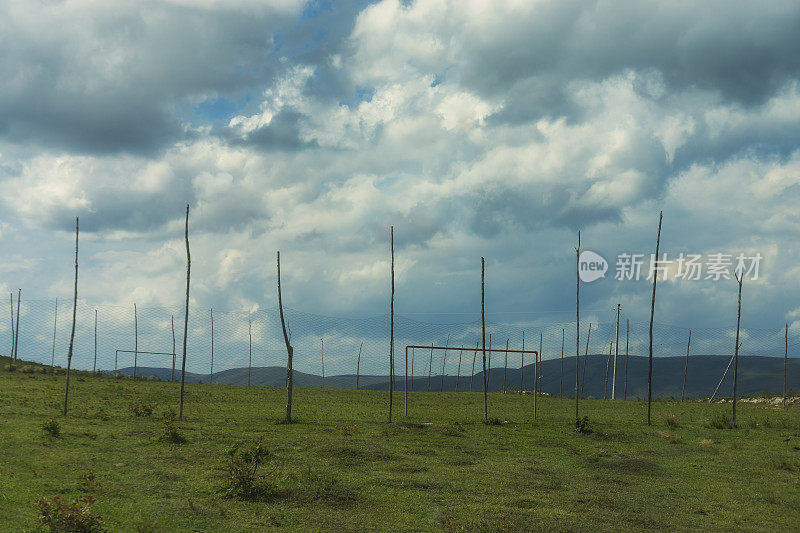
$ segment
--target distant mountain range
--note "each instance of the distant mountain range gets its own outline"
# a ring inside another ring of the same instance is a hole
[[[748,356],[739,359],[739,389],[742,394],[783,393],[783,358]],[[730,360],[730,356],[692,355],[689,360],[686,395],[693,398],[708,397],[712,394]],[[653,392],[656,397],[681,397],[685,359],[681,357],[656,357],[653,363]],[[580,358],[580,374],[584,396],[599,398],[610,396],[613,371],[613,356],[608,365],[608,384],[605,379],[608,354],[590,354],[584,375],[584,357]],[[420,376],[408,380],[410,390],[455,391],[457,380],[459,391],[482,390],[482,371],[473,377],[435,374]],[[628,360],[627,397],[632,398],[645,398],[647,393],[648,357],[632,356]],[[489,391],[508,390],[520,390],[520,368],[498,368],[496,358],[489,374]],[[540,364],[540,387],[543,392],[557,396],[562,389],[561,359],[549,359]],[[250,385],[267,386],[285,386],[286,370],[282,367],[253,367],[250,373]],[[248,368],[235,368],[214,373],[213,383],[244,385],[248,384]],[[575,356],[563,359],[563,394],[570,395],[574,394],[575,378]],[[324,386],[328,388],[351,389],[356,387],[356,375],[325,376]],[[364,389],[387,390],[389,382],[387,376],[363,375],[359,377],[359,386]],[[322,376],[294,371],[294,386],[306,388],[323,387]],[[788,359],[788,388],[795,391],[800,390],[800,359]],[[136,375],[155,376],[164,381],[170,380],[171,368],[138,367]],[[620,355],[617,362],[617,398],[623,397],[625,385],[625,357]],[[534,365],[529,363],[522,370],[522,388],[532,390]],[[718,392],[718,396],[731,396],[732,390],[733,366],[730,370]],[[395,390],[403,390],[403,377],[404,360],[395,362],[399,371],[395,379]],[[209,383],[209,374],[186,373],[186,381]],[[133,374],[133,367],[118,370],[123,375]],[[177,370],[175,376],[178,380],[181,372]]]

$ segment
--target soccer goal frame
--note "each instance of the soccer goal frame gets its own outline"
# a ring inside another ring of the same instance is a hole
[[[176,362],[176,353],[154,352],[135,350],[116,349],[115,352],[115,362],[114,373],[117,374],[118,364],[118,357],[119,353],[132,353],[136,355],[134,363],[134,370],[133,377],[135,378],[138,365],[138,354],[153,355],[163,355],[172,356],[172,361],[171,382],[174,381],[175,368]]]

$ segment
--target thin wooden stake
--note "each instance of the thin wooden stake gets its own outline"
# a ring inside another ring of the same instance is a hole
[[[290,342],[290,337],[287,331],[282,303],[281,281],[280,268],[280,253],[278,250],[277,255],[277,280],[279,307],[281,321],[282,331],[287,351],[287,375],[286,379],[287,397],[285,421],[290,424],[292,420],[292,401],[293,379],[293,348]]]
[[[735,428],[736,426],[736,411],[737,403],[738,381],[738,363],[739,341],[742,293],[742,285],[744,277],[744,272],[742,271],[737,275],[735,272],[734,275],[738,283],[738,302],[737,319],[736,342],[734,356],[734,376],[733,393],[732,416],[732,423]]]
[[[652,385],[653,348],[653,331],[654,315],[656,291],[656,285],[658,274],[657,268],[653,264],[653,286],[651,302],[651,313],[649,331],[649,348],[648,371],[648,399],[647,424],[651,426]],[[658,230],[656,250],[654,258],[657,263],[659,256],[660,237],[662,222],[663,212],[660,212]]]
[[[524,380],[524,353],[520,353],[521,360],[520,371],[520,387],[519,392],[521,396],[523,394]],[[524,350],[524,329],[522,332],[522,350]]]
[[[455,389],[456,392],[459,392],[460,375],[460,371],[463,351],[464,349],[462,343],[459,353],[459,360],[457,374],[457,379]]]
[[[11,314],[11,347],[10,356],[13,360],[15,345],[15,327],[14,312],[14,308],[13,291],[10,292]]]
[[[481,257],[481,311],[482,333],[482,350],[483,380],[484,406],[484,421],[488,423],[488,382],[486,370],[486,339],[485,316],[485,261],[484,257]]]
[[[357,360],[357,372],[356,389],[359,390],[360,365],[360,362],[361,354],[363,346],[363,342],[361,342],[358,353]]]
[[[591,322],[589,324],[586,341],[586,345],[584,357],[584,362],[582,375],[581,380],[580,395],[584,398],[584,392],[586,372],[587,367],[588,363],[588,354],[590,337],[592,326]]]
[[[576,367],[575,390],[575,413],[576,425],[579,420],[579,381],[578,376],[579,372],[580,338],[580,315],[579,311],[580,273],[580,230],[578,233],[578,245],[575,249],[576,253]]]
[[[787,396],[787,372],[788,350],[788,323],[786,323],[785,328],[785,347],[784,368],[783,407],[786,408]]]
[[[434,347],[434,343],[432,342],[430,354],[429,366],[429,370],[427,384],[427,392],[430,392],[431,377],[432,369],[432,363]]]
[[[324,368],[324,340],[320,338],[321,342],[321,355],[322,377],[322,389],[324,390],[325,386],[324,381],[325,377]]]
[[[564,356],[565,334],[565,328],[562,328],[562,338],[561,355],[560,384],[560,388],[559,397],[563,397],[563,388],[564,366]]]
[[[449,346],[449,342],[450,334],[448,334],[445,346],[442,365],[441,381],[440,388],[440,392],[443,392],[444,379],[445,371],[445,366],[448,348]]]
[[[684,372],[682,390],[681,401],[683,402],[685,399],[685,395],[687,378],[689,357],[690,348],[691,340],[691,330],[690,328],[688,339],[686,353]]]
[[[540,332],[540,340],[538,353],[534,354],[534,368],[535,372],[534,387],[534,420],[536,420],[538,416],[538,403],[537,401],[539,393],[539,387],[540,381],[539,377],[541,370],[538,364],[539,363],[542,350],[542,346],[543,334],[544,333]]]
[[[249,357],[248,372],[248,376],[247,385],[250,386],[251,384],[252,355],[252,321],[251,317],[248,317],[248,325],[249,347]]]
[[[95,309],[94,332],[94,356],[93,369],[93,373],[96,373],[97,351],[97,329],[98,311],[99,310]]]
[[[470,384],[470,392],[473,392],[473,385],[475,372],[475,368],[477,353],[480,341],[476,341],[476,347],[473,353],[473,357],[472,370]]]
[[[606,368],[604,384],[604,400],[608,399],[607,398],[607,393],[609,377],[609,370],[612,352],[613,345],[613,341],[611,341],[609,347],[609,355],[608,353]]]
[[[133,376],[135,380],[138,364],[138,317],[136,303],[134,305],[135,331],[135,351],[134,349],[135,358]]]
[[[615,400],[616,383],[617,365],[617,361],[619,353],[619,317],[621,308],[621,304],[618,303],[616,311],[616,335],[614,343],[615,348],[614,355],[613,367],[612,382],[611,399]]]
[[[188,326],[189,308],[190,274],[191,260],[188,235],[189,205],[187,203],[186,210],[185,233],[185,240],[187,256],[186,296],[185,305],[185,321],[184,325],[182,363],[181,372],[180,403],[178,420],[182,420],[184,397],[185,375],[185,371],[187,352]]]
[[[19,332],[20,330],[20,318],[21,296],[21,289],[22,288],[18,289],[18,294],[16,316],[16,324],[14,340],[14,347],[13,360],[15,364],[18,359]]]
[[[75,252],[75,277],[74,288],[72,325],[68,352],[66,378],[66,382],[64,402],[63,415],[66,416],[68,407],[68,399],[70,376],[71,362],[73,351],[76,321],[77,301],[78,273],[78,248],[79,226],[79,220],[76,216],[76,229]],[[17,320],[17,334],[19,329],[19,317]],[[19,309],[19,300],[18,298],[18,311]]]
[[[504,369],[503,390],[503,394],[507,393],[506,392],[507,373],[508,363],[508,353],[506,350],[505,354],[504,363]],[[507,351],[509,348],[509,338],[507,338],[506,349]]]
[[[174,376],[176,364],[176,342],[174,320],[174,315],[171,315],[172,344],[173,344],[172,354],[173,358],[172,359],[171,382],[174,382],[175,378]]]

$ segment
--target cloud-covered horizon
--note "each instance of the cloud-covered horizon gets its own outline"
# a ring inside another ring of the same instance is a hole
[[[800,326],[797,283],[800,176],[800,3],[709,2],[701,5],[661,2],[431,0],[362,2],[242,1],[156,1],[115,4],[85,0],[43,3],[5,2],[0,8],[0,240],[6,253],[0,272],[0,289],[20,288],[39,297],[70,295],[73,218],[81,218],[82,244],[81,297],[99,304],[173,306],[180,302],[185,264],[182,229],[185,205],[189,202],[193,262],[192,305],[236,309],[274,306],[274,251],[281,249],[288,305],[324,315],[383,314],[389,291],[388,227],[395,225],[399,310],[411,313],[461,313],[479,306],[480,256],[487,257],[491,309],[497,312],[551,313],[555,323],[574,305],[574,248],[579,228],[585,246],[612,261],[620,252],[653,253],[659,211],[664,210],[662,250],[674,257],[681,253],[762,253],[761,276],[746,285],[745,321],[753,327]],[[665,282],[658,291],[657,320],[693,327],[724,326],[735,320],[735,282]],[[586,309],[609,309],[621,301],[628,316],[642,317],[650,310],[647,281],[615,281],[612,275],[584,287]]]

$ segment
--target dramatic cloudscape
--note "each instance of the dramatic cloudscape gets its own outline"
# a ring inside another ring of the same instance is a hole
[[[584,286],[585,319],[609,321],[618,301],[631,320],[648,321],[651,288],[647,280],[614,280],[618,253],[654,253],[659,210],[664,212],[661,251],[668,254],[761,254],[759,277],[745,282],[745,326],[779,330],[785,322],[800,333],[800,220],[800,4],[795,1],[653,2],[649,1],[419,0],[414,1],[186,0],[126,2],[9,0],[0,3],[0,290],[22,288],[29,299],[71,298],[74,217],[80,216],[82,235],[81,298],[93,306],[180,306],[184,287],[183,214],[189,203],[193,264],[192,307],[248,311],[275,307],[275,250],[282,252],[285,295],[291,308],[329,316],[377,316],[389,311],[389,225],[396,227],[397,312],[424,321],[472,319],[480,308],[480,256],[487,260],[487,306],[495,320],[521,313],[550,324],[569,321],[574,308],[576,238],[609,261],[606,277]],[[688,327],[732,327],[736,318],[736,283],[730,280],[670,280],[660,284],[656,321]]]

